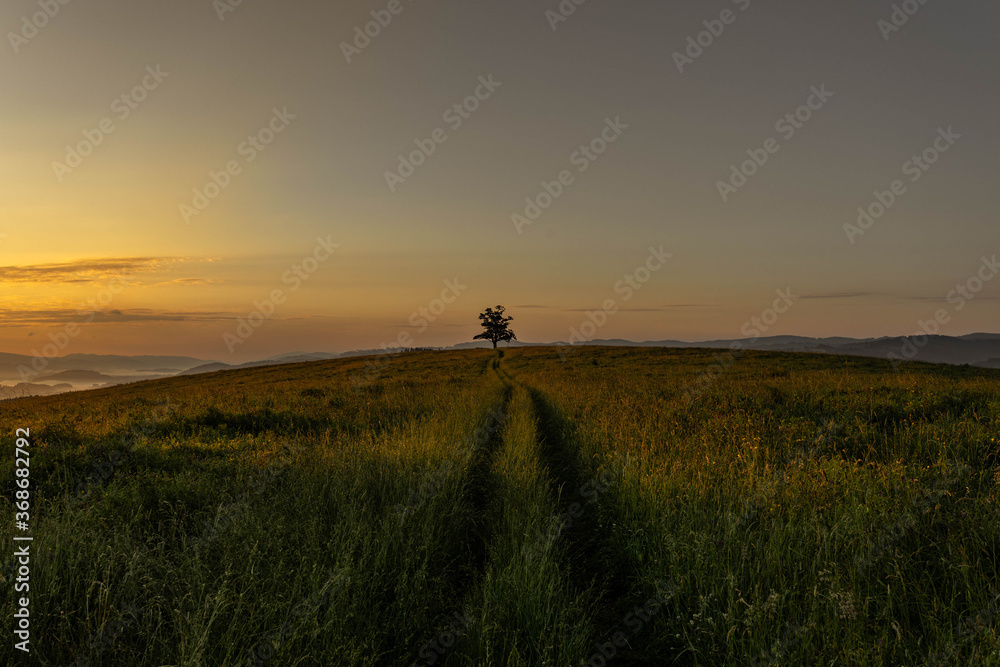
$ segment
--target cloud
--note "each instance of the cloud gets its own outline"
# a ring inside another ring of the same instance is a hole
[[[47,326],[64,325],[72,323],[83,325],[94,323],[162,322],[199,322],[230,321],[245,317],[245,313],[177,311],[161,311],[149,309],[113,310],[98,310],[84,307],[73,308],[0,309],[0,319],[4,326]]]
[[[903,297],[909,300],[939,302],[947,302],[947,296],[941,295],[936,295],[934,296],[915,296]],[[976,294],[970,301],[995,301],[1000,300],[1000,295],[992,295]]]
[[[803,295],[799,298],[806,299],[844,299],[859,298],[873,295],[875,293],[869,292],[839,292],[837,293],[824,293],[807,295]]]
[[[149,285],[153,287],[176,285],[199,285],[220,284],[224,281],[214,279],[196,278],[183,278]]]
[[[168,257],[133,257],[131,258],[106,258],[78,260],[69,262],[0,267],[0,282],[17,283],[54,283],[69,284],[94,283],[107,278],[126,276],[157,270],[163,265],[186,260],[182,258]]]
[[[718,304],[668,304],[660,306],[641,308],[618,308],[617,312],[634,312],[638,313],[653,312],[666,312],[671,310],[687,308],[698,308],[713,307]],[[564,312],[586,312],[593,311],[595,308],[575,308],[571,309],[564,309]]]

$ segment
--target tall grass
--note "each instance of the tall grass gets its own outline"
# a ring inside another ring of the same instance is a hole
[[[1000,373],[967,368],[912,365],[897,373],[880,360],[748,352],[690,403],[684,391],[714,360],[707,350],[575,348],[564,363],[553,348],[406,354],[394,359],[364,388],[352,382],[367,360],[353,359],[215,373],[0,404],[0,434],[12,451],[15,428],[32,428],[32,657],[34,664],[153,665],[499,665],[1000,664],[1000,459]],[[7,485],[0,537],[12,545],[13,485]],[[10,640],[0,650],[0,661],[16,657]],[[7,563],[2,590],[14,591]],[[1,467],[12,478],[10,458]]]
[[[925,664],[947,654],[953,664],[1000,664],[996,602],[1000,589],[1000,522],[998,448],[1000,412],[996,372],[918,365],[896,374],[886,362],[800,355],[753,354],[736,363],[705,395],[688,404],[682,390],[709,355],[701,351],[647,351],[584,349],[560,364],[552,351],[529,351],[509,356],[508,369],[552,397],[575,426],[573,438],[584,454],[603,461],[623,452],[632,455],[621,486],[607,496],[622,524],[611,533],[644,582],[673,578],[681,584],[674,609],[653,619],[652,630],[640,637],[633,656],[682,664]],[[976,632],[963,632],[969,618],[978,618]]]

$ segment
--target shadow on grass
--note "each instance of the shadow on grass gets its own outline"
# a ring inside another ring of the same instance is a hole
[[[573,517],[565,522],[560,538],[566,540],[574,579],[581,592],[593,586],[601,599],[594,625],[610,636],[616,631],[624,630],[623,621],[635,607],[645,603],[649,595],[633,589],[630,583],[638,580],[638,567],[613,538],[612,532],[624,525],[618,513],[614,483],[600,485],[581,459],[579,449],[573,442],[572,426],[539,390],[528,388],[537,423],[540,457],[549,472],[553,488],[560,499],[559,505],[564,517]],[[642,633],[630,638],[631,649],[618,655],[614,663],[621,665],[637,664],[642,658],[642,648],[646,641]]]
[[[464,581],[460,583],[460,588],[469,585],[474,577],[481,576],[485,569],[489,545],[493,536],[494,528],[499,522],[496,489],[499,482],[493,469],[493,460],[503,441],[503,422],[489,427],[488,437],[475,445],[463,488],[463,501],[472,508],[473,516],[472,524],[473,529],[468,536],[465,547],[469,555],[469,561],[472,566]],[[504,420],[508,416],[513,387],[506,385],[503,391],[500,412]]]

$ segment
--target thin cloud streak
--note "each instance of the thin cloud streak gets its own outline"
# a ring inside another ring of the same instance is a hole
[[[130,258],[103,258],[78,260],[70,262],[0,267],[0,282],[17,283],[57,283],[61,284],[90,283],[106,278],[132,275],[138,273],[146,273],[159,268],[163,265],[187,260],[182,258],[172,257],[132,257]]]
[[[806,299],[846,299],[861,298],[874,295],[874,292],[842,292],[838,293],[826,293],[806,295],[803,295],[799,298]]]

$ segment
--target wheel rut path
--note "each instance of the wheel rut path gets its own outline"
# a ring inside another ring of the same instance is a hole
[[[597,606],[593,622],[597,640],[607,641],[614,632],[623,629],[622,622],[631,609],[645,602],[632,596],[630,583],[637,578],[629,557],[614,538],[613,531],[623,525],[609,496],[615,491],[613,485],[599,483],[582,459],[579,444],[574,441],[572,422],[563,417],[553,401],[541,390],[524,382],[506,370],[499,357],[493,360],[493,369],[511,392],[520,389],[527,392],[536,426],[536,445],[539,459],[547,474],[555,503],[554,519],[562,526],[556,538],[567,545],[566,567],[579,594],[595,596]],[[631,664],[629,658],[623,655],[615,662],[621,665]],[[638,649],[642,638],[636,637],[632,647]],[[642,652],[637,650],[632,657],[636,658]]]

